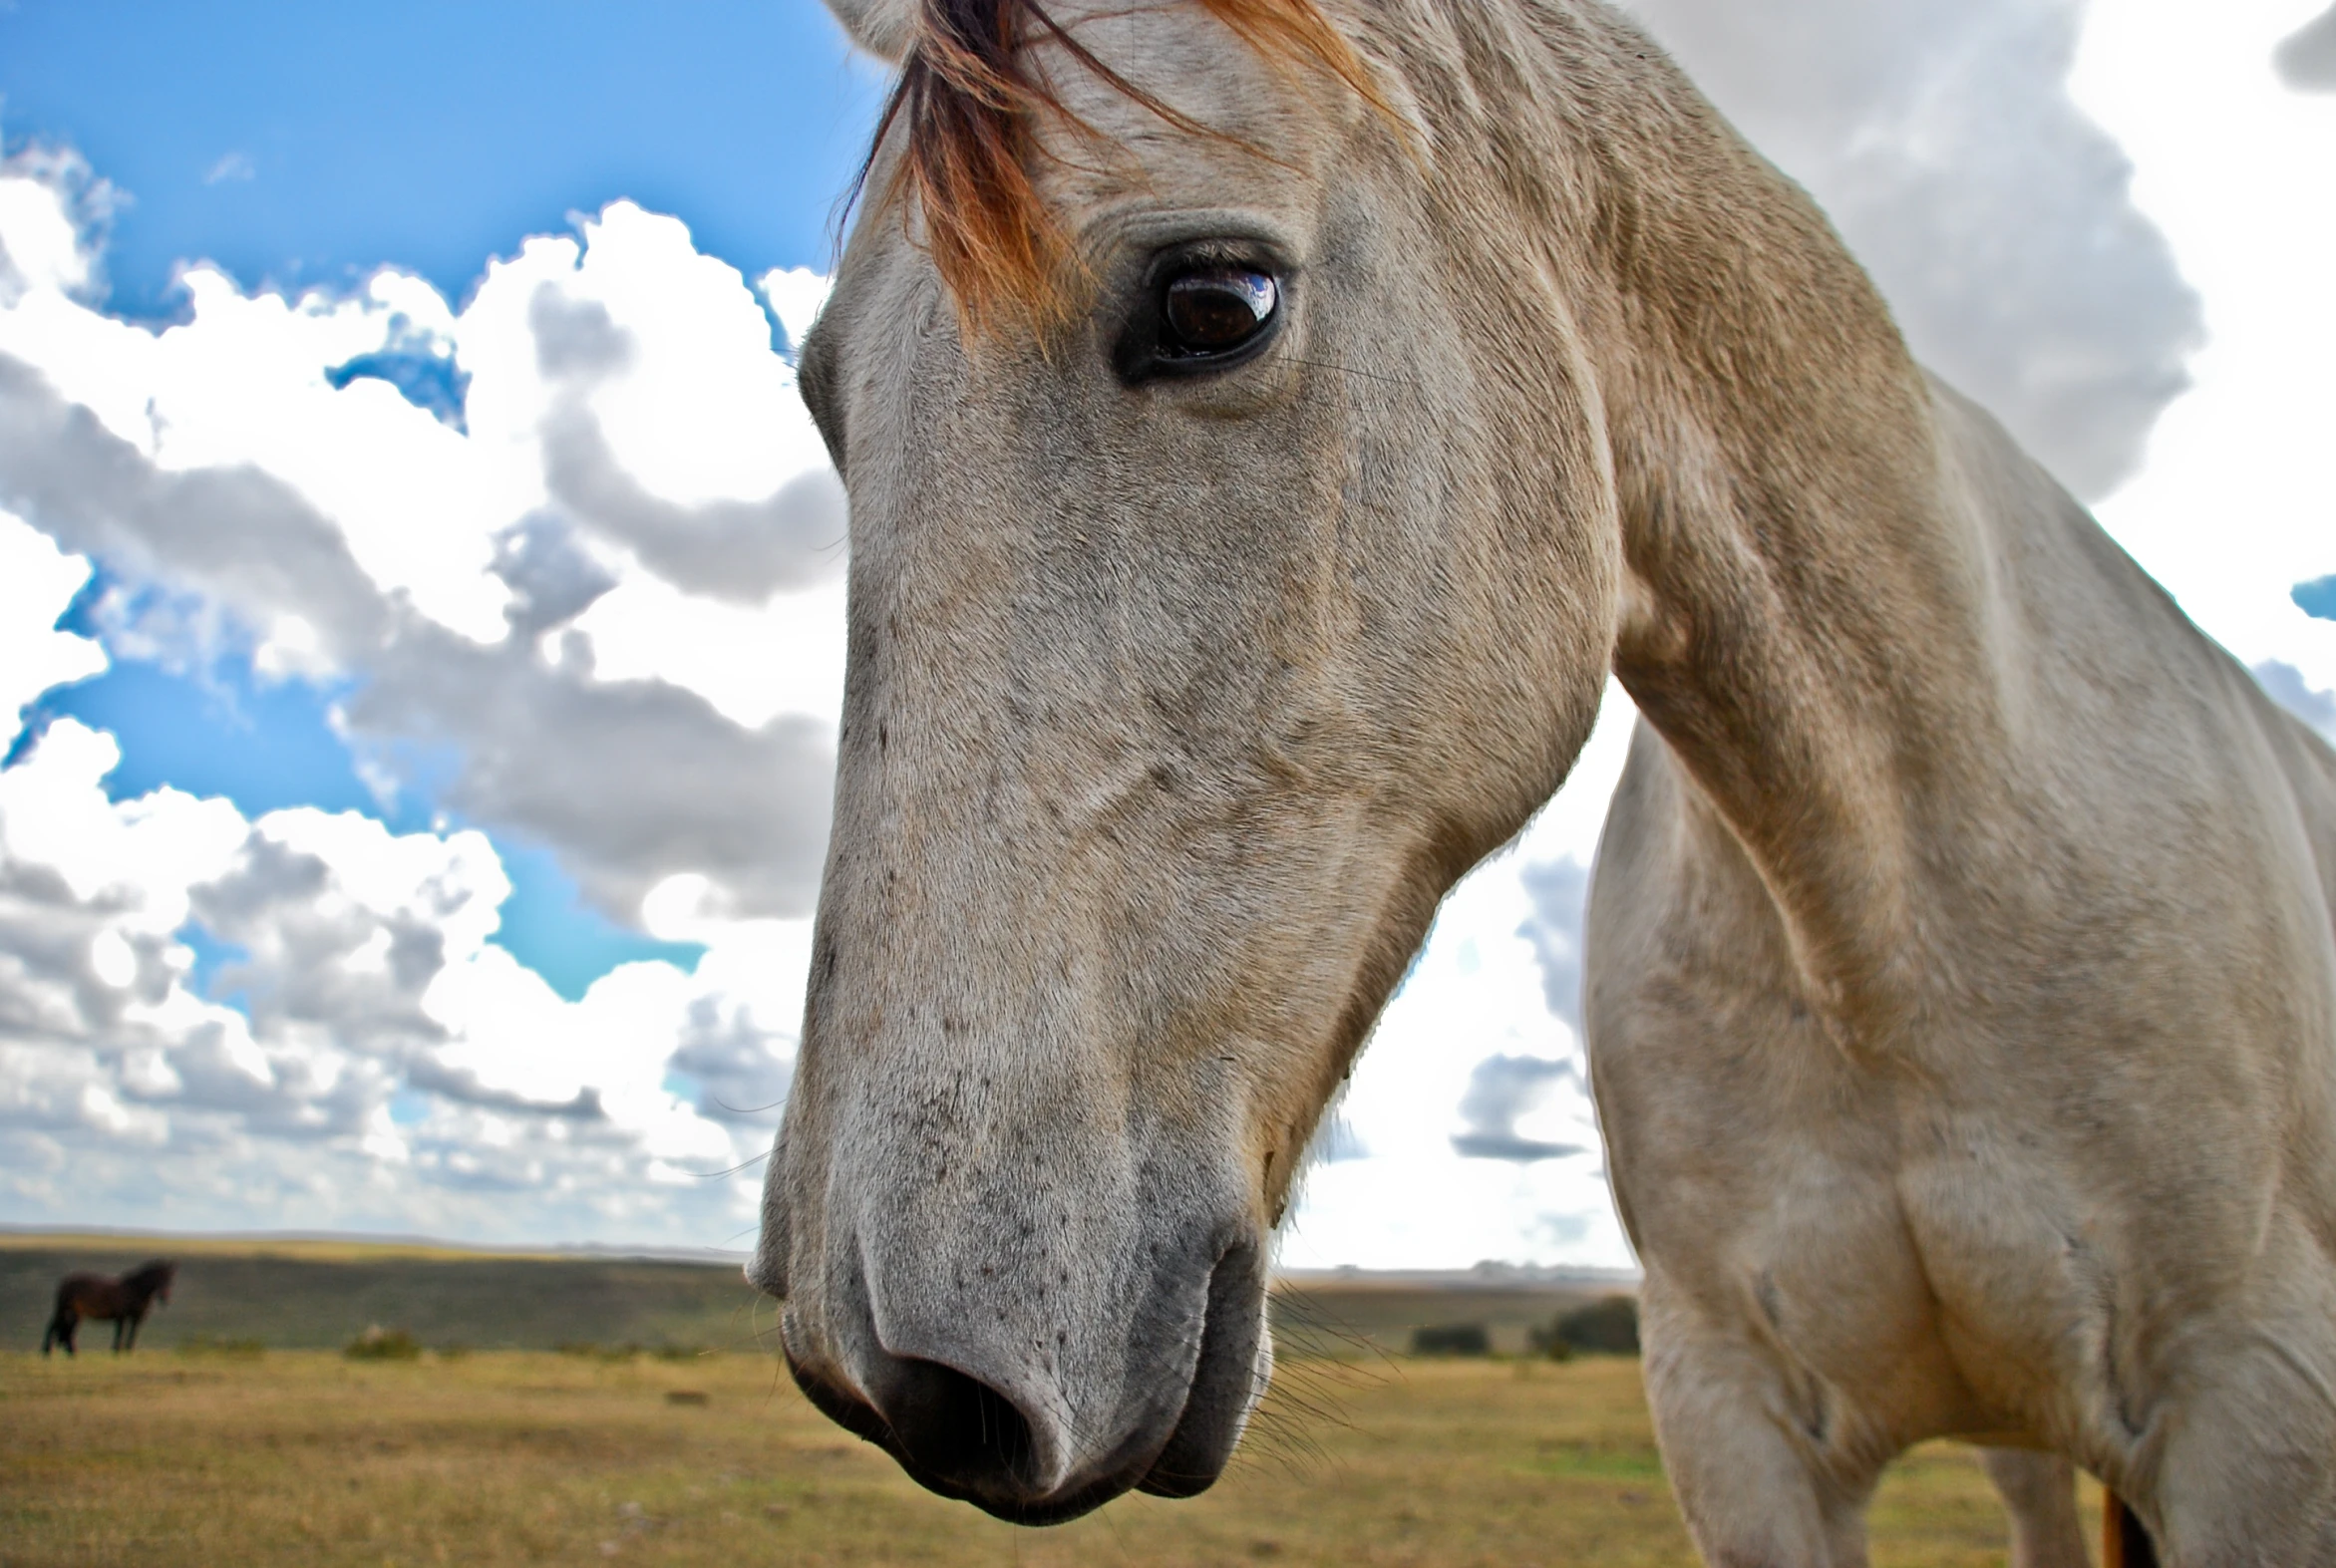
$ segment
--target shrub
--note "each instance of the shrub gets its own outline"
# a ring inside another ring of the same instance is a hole
[[[423,1347],[409,1332],[403,1329],[385,1329],[378,1325],[372,1325],[345,1347],[344,1356],[352,1360],[393,1361],[412,1361],[420,1358]]]
[[[1560,1335],[1556,1324],[1554,1320],[1549,1324],[1530,1327],[1527,1332],[1528,1345],[1533,1352],[1550,1360],[1560,1362],[1570,1361],[1576,1353],[1575,1347]]]
[[[1414,1356],[1487,1356],[1491,1350],[1489,1333],[1483,1324],[1457,1324],[1419,1327],[1412,1332],[1411,1349]]]
[[[1631,1356],[1636,1356],[1640,1349],[1636,1303],[1633,1297],[1617,1295],[1559,1314],[1548,1333],[1551,1341],[1578,1352]]]

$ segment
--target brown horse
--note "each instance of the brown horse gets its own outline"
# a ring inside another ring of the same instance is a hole
[[[66,1276],[59,1284],[53,1316],[43,1339],[42,1353],[47,1356],[54,1345],[61,1344],[69,1356],[76,1354],[76,1334],[83,1319],[111,1320],[115,1323],[114,1351],[134,1350],[138,1330],[157,1299],[167,1304],[175,1271],[174,1261],[154,1260],[117,1279],[83,1272]]]

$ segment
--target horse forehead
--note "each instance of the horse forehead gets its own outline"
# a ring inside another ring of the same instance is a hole
[[[1108,200],[1134,179],[1161,200],[1224,198],[1232,187],[1268,180],[1286,197],[1290,183],[1310,181],[1339,128],[1330,107],[1347,90],[1305,92],[1313,68],[1274,64],[1192,0],[1131,5],[1094,1],[1049,9],[1068,33],[1125,81],[1191,122],[1179,126],[1073,58],[1059,43],[1043,39],[1031,45],[1034,65],[1052,84],[1077,125],[1051,124],[1041,132],[1049,153],[1043,182],[1060,200]]]

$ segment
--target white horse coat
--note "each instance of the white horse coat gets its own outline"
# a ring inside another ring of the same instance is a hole
[[[1335,0],[1139,1],[836,0],[855,36],[909,71],[802,381],[852,497],[850,647],[835,813],[798,1084],[772,1170],[757,1278],[786,1297],[789,1362],[813,1398],[935,1487],[1017,1519],[1065,1518],[1124,1490],[1196,1491],[1223,1465],[1266,1371],[1262,1262],[1308,1134],[1454,880],[1514,833],[1565,777],[1612,670],[1645,716],[1598,854],[1584,1002],[1595,1088],[1623,1218],[1644,1262],[1648,1386],[1668,1466],[1706,1558],[1738,1566],[1862,1562],[1863,1500],[1893,1454],[1942,1433],[2036,1451],[1995,1456],[2029,1562],[2080,1561],[2065,1459],[2130,1496],[2175,1565],[2336,1560],[2336,756],[2256,689],[1984,415],[1915,369],[1872,289],[1804,195],[1747,149],[1639,32],[1592,0]]]

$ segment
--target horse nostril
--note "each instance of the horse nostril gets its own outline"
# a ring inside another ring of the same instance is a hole
[[[1010,1400],[976,1379],[938,1362],[901,1358],[887,1367],[874,1397],[903,1454],[917,1467],[954,1490],[988,1498],[1030,1496],[1039,1490],[1039,1461],[1030,1423]]]

